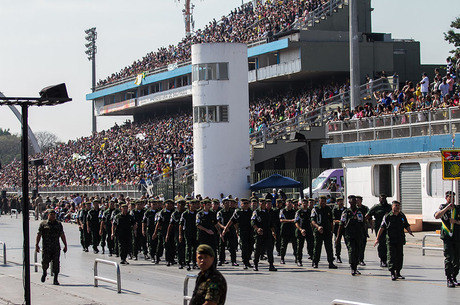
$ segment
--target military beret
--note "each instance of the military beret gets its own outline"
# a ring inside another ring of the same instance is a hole
[[[56,214],[56,211],[53,209],[47,209],[47,211],[45,211],[49,214],[52,213]]]
[[[356,198],[356,196],[354,195],[350,195],[349,194],[348,199]]]
[[[128,207],[128,204],[124,203],[120,205],[122,206],[120,207]]]
[[[396,200],[395,199],[392,203],[392,204],[396,204],[401,205],[401,202],[400,202]]]
[[[182,199],[180,201],[179,199],[176,203],[181,205],[185,205],[187,203],[186,200]]]
[[[257,198],[253,198],[252,197],[251,202],[258,202],[258,199]]]
[[[339,201],[337,200],[344,200],[344,198],[342,197],[339,197],[335,200]]]
[[[266,202],[268,201],[264,198],[260,198],[259,201],[260,202]]]
[[[101,200],[100,199],[97,199],[93,200],[93,203],[101,203]]]
[[[316,200],[312,198],[309,198],[308,201],[311,202],[316,202]]]
[[[199,245],[196,251],[196,253],[201,254],[205,254],[210,256],[215,257],[215,254],[213,248],[206,244],[202,244],[200,245]]]
[[[246,202],[244,201],[248,202],[250,201],[246,198],[242,198],[241,197],[240,202]]]
[[[219,203],[220,205],[220,201],[217,199],[212,199],[212,203]],[[224,201],[229,200],[228,198],[225,198]]]
[[[204,204],[211,203],[211,200],[209,199],[205,199],[201,201],[201,204]]]
[[[326,199],[328,198],[324,195],[320,195],[319,198],[322,199]]]
[[[88,201],[83,204],[87,204],[91,205],[91,202]]]
[[[136,204],[143,204],[144,202],[145,201],[138,199],[140,200],[136,200],[135,203]]]
[[[174,204],[174,201],[170,199],[167,199],[167,201],[166,199],[164,203],[167,204]]]
[[[387,195],[383,193],[382,193],[378,196],[383,197],[385,197],[386,199]]]

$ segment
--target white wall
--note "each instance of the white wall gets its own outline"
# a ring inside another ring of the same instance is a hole
[[[228,105],[229,117],[229,122],[213,123],[193,123],[194,149],[194,167],[195,179],[194,184],[195,194],[217,198],[222,192],[226,197],[229,193],[240,198],[249,196],[250,155],[249,138],[249,106],[247,46],[243,44],[234,44],[217,43],[213,44],[201,44],[192,46],[192,64],[229,62],[228,80],[196,81],[192,83],[192,93],[193,107],[205,105]]]

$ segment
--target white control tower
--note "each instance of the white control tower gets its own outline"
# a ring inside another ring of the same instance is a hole
[[[192,84],[193,118],[194,162],[194,188],[195,194],[200,194],[204,197],[219,198],[221,193],[241,198],[249,195],[250,158],[249,129],[249,105],[247,44],[233,43],[192,44]]]

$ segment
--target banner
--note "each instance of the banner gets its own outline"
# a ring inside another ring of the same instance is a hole
[[[145,77],[146,73],[144,72],[142,73],[137,75],[135,82],[135,85],[141,85],[142,81]]]
[[[444,148],[446,149],[441,149],[442,161],[442,176],[444,180],[460,180],[460,149]]]

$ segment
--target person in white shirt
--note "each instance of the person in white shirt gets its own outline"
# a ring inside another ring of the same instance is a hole
[[[429,91],[429,79],[426,72],[425,71],[422,75],[422,79],[420,83],[421,87],[421,93],[425,98]]]

